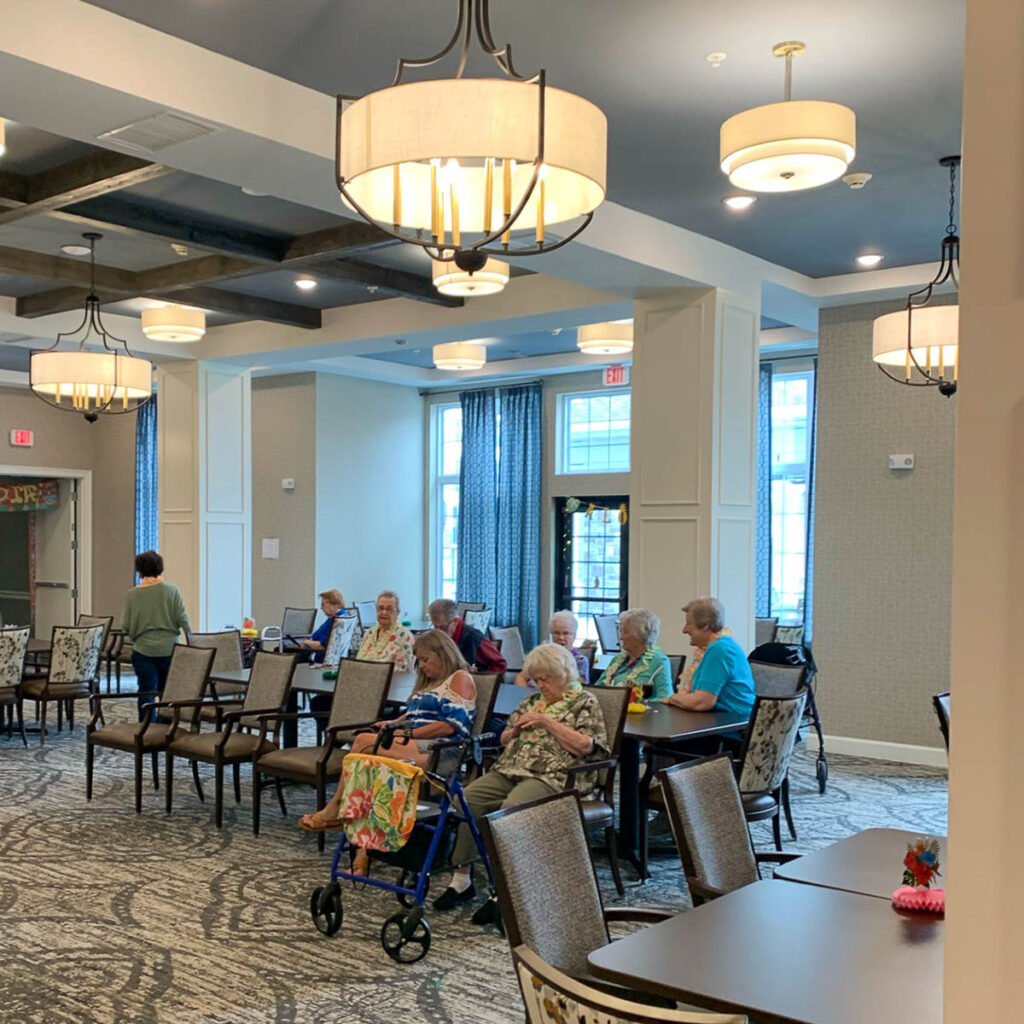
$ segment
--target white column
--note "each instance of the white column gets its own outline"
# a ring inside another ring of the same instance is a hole
[[[632,381],[632,433],[629,604],[651,608],[662,618],[662,646],[667,650],[683,649],[681,606],[691,598],[711,593],[725,603],[728,621],[740,645],[749,648],[753,642],[754,540],[756,493],[756,418],[759,311],[727,292],[696,288],[636,301]]]
[[[946,925],[945,1020],[951,1024],[1019,1020],[1024,1012],[1024,973],[1021,969],[1024,898],[1015,866],[1024,842],[1019,784],[1024,776],[1024,692],[1021,639],[1024,609],[1024,186],[1024,5],[996,0],[968,0],[965,75],[962,214],[961,363],[956,450],[953,543],[952,688],[953,695],[950,770],[950,832],[947,872],[949,889]]]
[[[180,362],[161,366],[158,372],[158,423],[160,542],[168,577],[181,588],[194,629],[198,631],[216,630],[228,625],[239,626],[251,608],[251,470],[250,373],[208,362]]]

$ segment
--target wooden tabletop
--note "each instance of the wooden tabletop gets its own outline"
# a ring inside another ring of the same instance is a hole
[[[887,829],[868,829],[775,869],[774,878],[850,892],[889,900],[893,891],[902,884],[903,862],[908,844],[929,833]],[[940,848],[940,871],[945,875],[946,841],[944,836],[938,836]],[[945,881],[942,876],[939,884],[945,886]]]
[[[719,1012],[746,1012],[765,1024],[861,1024],[898,1021],[902,1024],[941,1024],[944,920],[922,915],[903,915],[880,899],[831,889],[766,879],[591,952],[587,960],[596,977]]]
[[[336,679],[323,678],[324,666],[305,664],[298,664],[293,677],[292,690],[299,692],[326,694],[334,693]],[[388,696],[388,702],[405,704],[411,694],[415,681],[415,673],[397,673],[393,674]],[[250,669],[222,670],[211,672],[211,680],[245,685],[249,682]]]

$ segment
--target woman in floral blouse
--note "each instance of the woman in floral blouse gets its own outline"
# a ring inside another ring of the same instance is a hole
[[[580,686],[574,656],[563,646],[548,642],[533,649],[525,659],[524,674],[535,682],[540,692],[527,698],[510,716],[501,737],[503,751],[491,769],[466,787],[465,797],[476,820],[492,811],[524,803],[563,790],[572,767],[607,756],[607,735],[603,713],[596,698]],[[448,889],[434,901],[434,908],[444,911],[476,896],[472,878],[472,862],[478,853],[467,824],[460,827],[451,860],[456,867]],[[586,794],[597,783],[596,773],[584,773],[575,780],[580,794]],[[473,916],[474,924],[493,921],[496,908],[489,901]]]
[[[644,686],[651,686],[651,697],[658,700],[666,699],[672,692],[671,668],[668,658],[657,644],[660,630],[660,621],[654,613],[642,608],[625,610],[619,618],[619,634],[622,651],[613,658],[600,680],[600,685],[615,686],[631,686],[640,691]],[[643,694],[637,693],[638,698]]]
[[[412,672],[414,667],[413,638],[409,629],[399,623],[400,602],[397,593],[386,589],[380,593],[376,600],[377,624],[364,632],[357,655],[358,659],[380,662],[394,661],[395,672],[402,673]]]

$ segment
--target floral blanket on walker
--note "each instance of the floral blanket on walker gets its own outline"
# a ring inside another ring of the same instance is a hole
[[[367,850],[396,851],[405,845],[415,824],[417,804],[423,771],[419,766],[385,756],[366,754],[347,754],[343,762],[343,783],[341,814],[347,839],[353,845]]]

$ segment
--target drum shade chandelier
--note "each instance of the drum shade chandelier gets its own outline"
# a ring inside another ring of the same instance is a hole
[[[755,192],[790,192],[816,187],[835,180],[845,173],[856,152],[856,119],[853,111],[837,103],[813,100],[792,101],[792,60],[807,50],[803,42],[789,41],[775,45],[772,55],[785,59],[784,102],[758,106],[735,115],[723,123],[720,133],[720,167],[736,187]]]
[[[459,342],[433,345],[432,354],[434,366],[439,369],[464,371],[481,369],[486,364],[486,349],[483,345]]]
[[[432,261],[432,282],[440,294],[462,297],[478,297],[497,293],[504,289],[510,279],[509,264],[489,257],[479,270],[461,270],[454,261]]]
[[[618,355],[630,353],[633,349],[634,329],[632,322],[625,323],[617,322],[605,322],[580,326],[577,331],[577,348],[585,354],[610,355]]]
[[[201,310],[175,305],[147,309],[142,312],[141,321],[143,334],[150,340],[170,342],[197,342],[204,336],[206,329],[205,313]]]
[[[453,261],[460,271],[482,272],[490,255],[535,255],[562,247],[585,229],[605,195],[607,126],[605,115],[592,103],[567,91],[547,87],[544,69],[527,79],[513,65],[510,44],[497,48],[489,24],[489,0],[458,0],[458,16],[452,37],[437,55],[399,61],[392,85],[359,98],[337,97],[336,180],[342,200],[365,220],[395,238],[425,248],[436,261]],[[455,77],[403,84],[405,69],[429,67],[459,49]],[[463,78],[474,34],[483,52],[495,60],[504,78]],[[557,235],[548,229],[559,224]]]
[[[873,324],[873,359],[890,379],[909,386],[924,387],[937,386],[940,394],[950,398],[957,391],[959,363],[959,308],[957,304],[928,306],[935,288],[949,281],[959,289],[959,239],[955,222],[956,172],[962,158],[958,155],[942,158],[940,165],[949,168],[949,201],[948,220],[941,246],[940,264],[932,281],[908,296],[905,309],[876,318]],[[890,371],[889,367],[902,367],[902,376]]]
[[[90,267],[90,287],[81,324],[73,331],[59,333],[50,349],[33,352],[30,359],[30,386],[36,395],[55,408],[83,414],[88,422],[95,422],[101,414],[116,414],[132,412],[149,400],[152,394],[152,365],[148,360],[135,357],[129,350],[127,342],[110,334],[104,326],[95,289],[95,244],[102,236],[94,231],[83,235],[89,245]],[[78,350],[59,350],[63,340],[74,340],[77,336]],[[91,340],[94,345],[102,344],[102,351],[88,351],[85,346]]]

